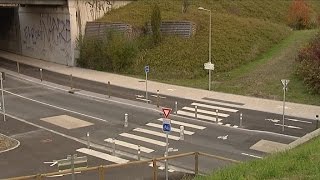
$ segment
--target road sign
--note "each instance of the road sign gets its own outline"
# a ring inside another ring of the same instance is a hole
[[[168,118],[168,117],[172,110],[171,108],[162,108],[163,113],[164,117],[164,118]]]
[[[163,121],[163,131],[169,133],[167,132],[171,132],[171,120],[169,119],[164,118]]]
[[[149,67],[148,65],[144,67],[145,73],[149,73],[150,68]]]
[[[214,70],[214,64],[210,63],[212,62],[206,62],[208,63],[204,63],[204,69],[209,70]]]

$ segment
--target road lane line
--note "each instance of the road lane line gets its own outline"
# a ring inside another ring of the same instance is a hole
[[[188,127],[201,130],[205,129],[207,127],[191,124],[182,122],[173,120],[171,120],[171,124],[175,124],[180,125],[187,127]],[[163,118],[158,118],[160,119],[156,119],[159,121],[163,122]]]
[[[151,123],[149,123],[145,125],[156,128],[163,129],[163,126],[159,124]],[[193,135],[194,133],[194,132],[186,130],[184,130],[184,134],[189,135]],[[171,127],[171,131],[173,132],[177,132],[180,133],[180,129]]]
[[[303,129],[300,127],[287,125],[284,125],[284,126],[285,127],[295,129]],[[273,125],[279,126],[283,126],[282,124],[275,124]]]
[[[245,153],[240,153],[243,155],[252,157],[262,159],[262,157],[258,156]]]
[[[91,118],[97,120],[105,122],[110,122],[108,121],[107,120],[92,116],[81,113],[71,110],[57,106],[53,105],[43,102],[36,100],[26,97],[22,96],[18,94],[13,93],[9,91],[4,90],[4,92],[5,92],[14,96],[20,97],[20,98],[28,100],[34,102],[47,106],[61,110],[69,112],[80,115],[82,116]]]
[[[140,128],[137,128],[133,129],[133,131],[140,132],[152,135],[161,137],[166,138],[166,134],[162,132],[159,132],[146,129]],[[168,138],[174,140],[179,140],[180,138],[180,137],[172,135],[168,135]]]
[[[216,110],[218,109],[219,110],[231,112],[238,112],[238,110],[230,108],[226,108],[217,106],[210,105],[198,103],[193,103],[190,105],[196,106],[208,108]]]
[[[200,109],[197,109],[197,112],[200,113],[212,115],[216,116],[217,114],[217,113],[213,111],[209,111]],[[195,112],[195,108],[191,107],[184,107],[181,109],[190,111]],[[229,116],[228,114],[220,113],[218,111],[218,116],[223,117],[229,117]]]
[[[122,134],[118,134],[121,136],[137,140],[142,141],[153,144],[161,146],[163,146],[163,147],[167,145],[165,144],[167,143],[156,140],[140,136],[127,133],[120,133]]]
[[[205,115],[197,114],[197,118],[200,119],[202,119],[216,122],[216,117],[207,116]],[[188,112],[180,110],[178,110],[177,114],[191,117],[195,118],[195,113]],[[223,119],[218,118],[218,121],[220,121]]]
[[[284,118],[287,120],[297,122],[306,123],[311,124],[313,123],[309,121],[305,121],[296,119],[288,118]]]
[[[129,162],[129,160],[128,160],[114,156],[104,153],[90,149],[86,148],[81,148],[76,150],[78,152],[79,152],[89,155],[102,159],[118,164],[121,164]]]
[[[122,141],[118,140],[115,139],[115,144],[118,145],[132,149],[136,150],[138,149],[138,145]],[[150,153],[154,151],[153,149],[145,148],[147,147],[140,146],[140,150],[143,152],[148,153]],[[113,142],[112,138],[107,138],[109,139],[105,139],[104,141],[109,143],[113,143]]]

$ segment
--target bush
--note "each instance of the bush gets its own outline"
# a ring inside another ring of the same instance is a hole
[[[317,36],[313,39],[311,43],[301,50],[300,51],[297,60],[299,64],[297,68],[297,73],[303,80],[307,85],[310,90],[315,93],[320,94],[320,31]]]
[[[160,30],[161,22],[161,14],[159,6],[156,4],[155,4],[152,11],[151,17],[151,21],[152,33],[154,44],[156,44],[160,43],[161,39],[161,34]]]
[[[288,19],[289,26],[290,26],[295,29],[301,30],[302,29],[311,28],[312,25],[311,20],[311,15],[310,8],[307,3],[303,0],[293,0],[289,10]]]

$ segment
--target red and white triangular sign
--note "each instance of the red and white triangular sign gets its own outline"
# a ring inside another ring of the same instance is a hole
[[[170,108],[162,108],[163,113],[165,118],[167,118],[171,112],[173,110]]]

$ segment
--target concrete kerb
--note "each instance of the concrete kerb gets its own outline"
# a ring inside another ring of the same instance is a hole
[[[15,139],[0,133],[1,136],[5,136],[4,137],[16,142],[16,145],[12,147],[5,150],[0,151],[0,153],[2,153],[15,149],[20,146],[20,141],[19,141]]]

